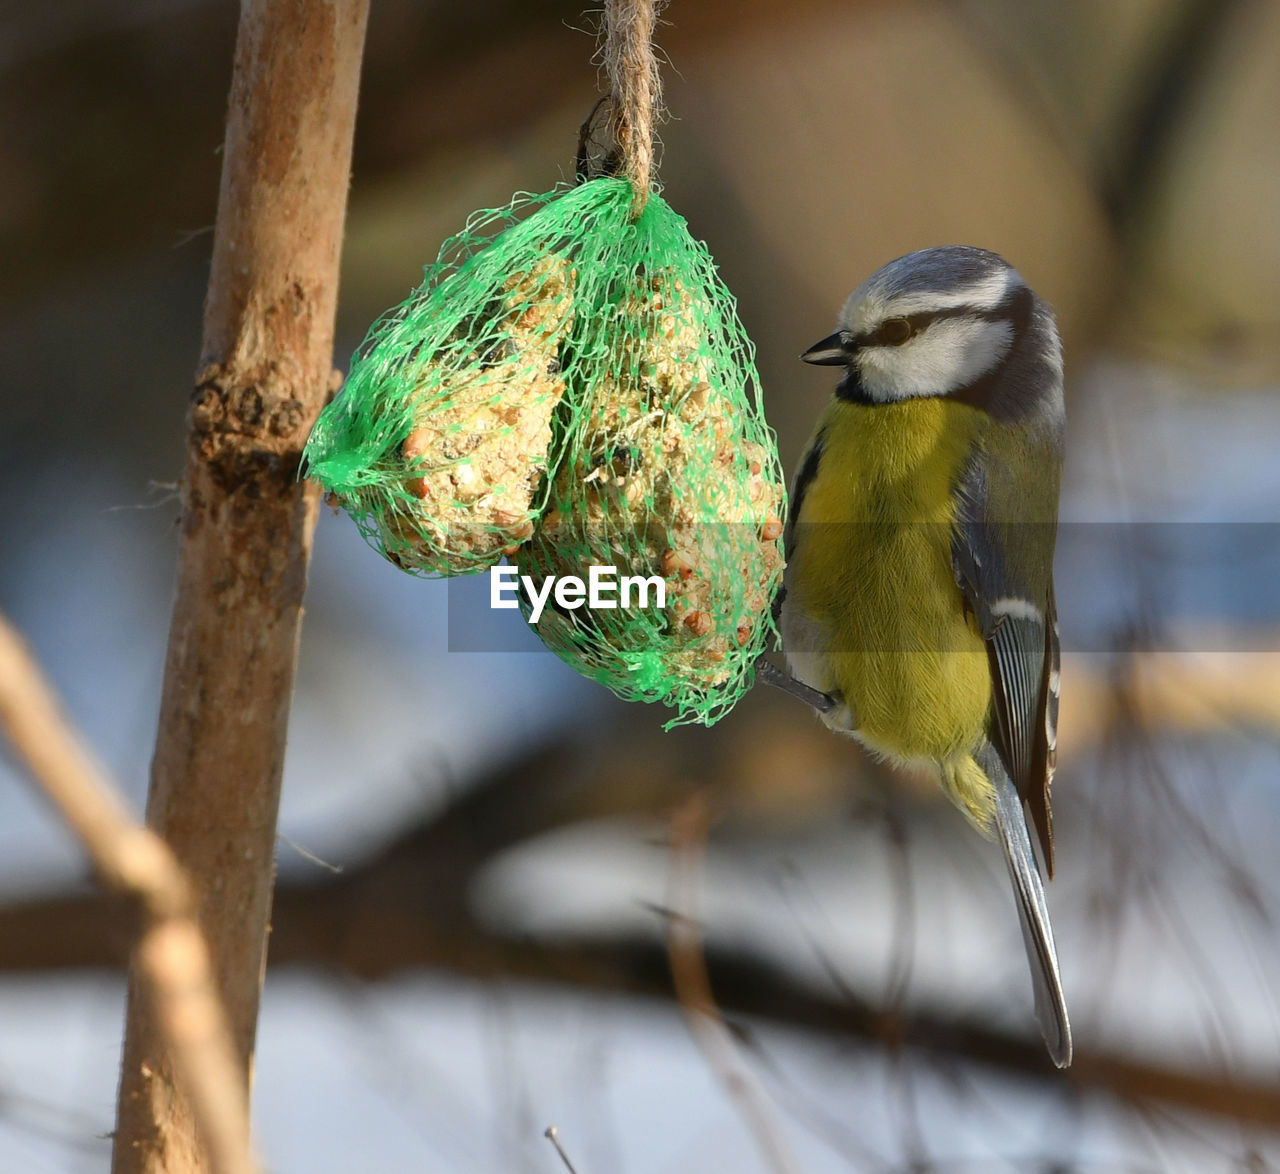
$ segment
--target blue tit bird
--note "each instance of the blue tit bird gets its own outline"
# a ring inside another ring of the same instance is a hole
[[[1059,645],[1052,577],[1064,432],[1063,371],[1060,340],[1052,311],[1005,260],[988,250],[957,246],[926,249],[892,261],[857,287],[844,306],[837,330],[801,356],[805,362],[843,367],[843,376],[800,462],[791,494],[780,624],[790,681],[775,668],[764,676],[810,701],[830,728],[851,735],[879,757],[898,764],[933,764],[947,794],[980,831],[995,831],[1008,864],[1033,980],[1037,1016],[1053,1063],[1066,1068],[1072,1057],[1071,1035],[1043,886],[1031,843],[1028,812],[1049,877],[1054,873],[1050,789],[1055,763],[1059,681]]]

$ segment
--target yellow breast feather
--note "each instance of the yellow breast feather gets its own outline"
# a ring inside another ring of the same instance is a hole
[[[824,671],[852,711],[856,736],[876,753],[900,761],[931,760],[943,766],[944,781],[981,824],[990,816],[989,785],[969,757],[984,735],[991,698],[990,670],[981,638],[964,609],[951,564],[950,531],[954,510],[952,491],[962,461],[970,453],[981,415],[977,409],[935,397],[876,406],[834,401],[826,415],[820,465],[803,498],[787,600],[827,634]]]

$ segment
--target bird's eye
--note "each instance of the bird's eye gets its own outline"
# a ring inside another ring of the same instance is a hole
[[[909,320],[905,318],[893,318],[884,322],[877,333],[879,341],[886,344],[896,346],[903,344],[914,335],[914,328]]]

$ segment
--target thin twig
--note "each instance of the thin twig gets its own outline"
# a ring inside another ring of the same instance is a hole
[[[39,785],[88,852],[102,883],[137,902],[144,924],[137,945],[137,966],[152,1012],[172,1051],[175,1073],[189,1096],[212,1171],[218,1174],[251,1174],[257,1167],[248,1150],[249,1128],[245,1093],[227,1021],[213,981],[207,945],[196,924],[187,879],[163,840],[133,820],[115,791],[62,718],[56,700],[23,643],[4,618],[0,616],[0,724]]]
[[[559,1140],[557,1127],[549,1125],[543,1134],[552,1144],[569,1174],[577,1174],[576,1170]]]
[[[770,1168],[780,1174],[790,1174],[797,1170],[757,1081],[742,1059],[718,1007],[712,991],[697,920],[696,897],[702,852],[708,831],[709,815],[705,796],[696,793],[673,814],[671,821],[671,856],[667,904],[672,913],[667,922],[667,949],[675,994],[694,1039],[707,1062],[743,1116]]]

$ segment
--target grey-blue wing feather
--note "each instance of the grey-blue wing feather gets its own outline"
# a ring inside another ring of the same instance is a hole
[[[1036,298],[1024,332],[985,398],[965,400],[981,410],[973,452],[955,487],[958,508],[952,543],[953,566],[962,597],[987,646],[994,700],[986,738],[976,755],[995,791],[997,828],[1011,878],[1034,985],[1037,1016],[1053,1062],[1064,1068],[1072,1059],[1071,1036],[1043,886],[1032,848],[1027,810],[1039,837],[1048,874],[1054,872],[1050,792],[1056,748],[1058,637],[1052,578],[1064,429],[1061,352],[1051,310]]]
[[[960,488],[964,510],[953,528],[952,553],[954,571],[965,605],[974,617],[987,649],[993,685],[993,722],[988,736],[999,751],[1015,788],[1031,811],[1049,876],[1053,875],[1053,843],[1050,795],[1056,739],[1057,630],[1053,604],[1052,561],[1056,536],[1057,452],[1046,453],[1045,486],[1033,482],[1020,497],[980,459],[970,466]]]
[[[1041,688],[1044,675],[1044,621],[1006,615],[999,618],[986,639],[994,677],[998,684],[996,692],[996,713],[1000,739],[1007,758],[1008,771],[1013,778],[1030,784],[1033,776],[1033,758],[1037,741],[1038,716],[1041,710]]]

